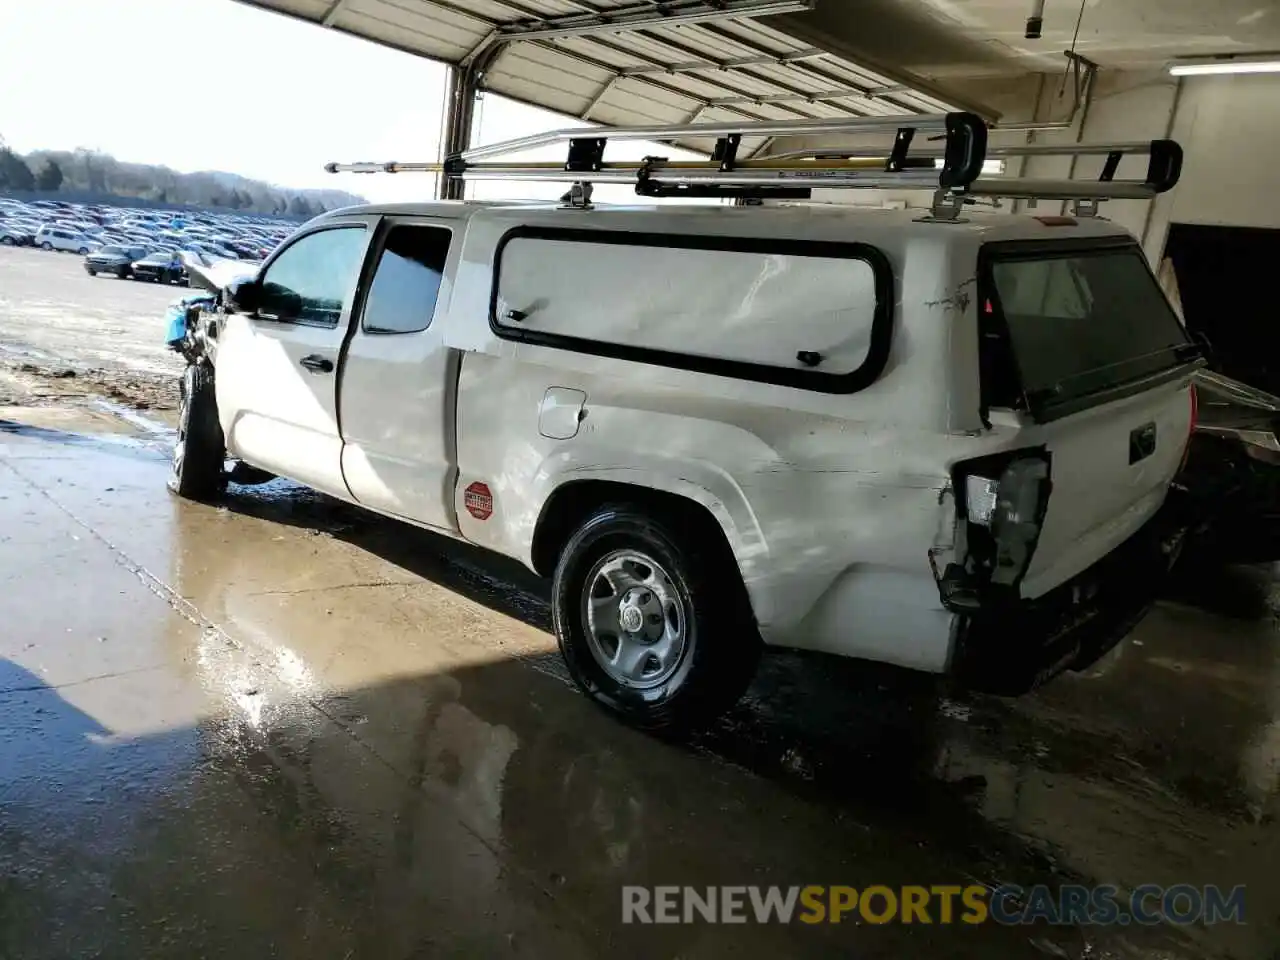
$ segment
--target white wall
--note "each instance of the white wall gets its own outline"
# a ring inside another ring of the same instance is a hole
[[[1280,75],[1239,75],[1183,79],[1170,134],[1183,145],[1186,154],[1182,181],[1173,191],[1157,200],[1153,206],[1150,230],[1146,240],[1149,257],[1161,252],[1170,222],[1280,228]]]
[[[1154,201],[1110,201],[1102,205],[1102,214],[1138,235],[1153,263],[1161,255],[1171,222],[1280,228],[1280,74],[1184,78],[1180,82],[1163,71],[1127,72],[1100,71],[1081,131],[1079,121],[1069,130],[1042,131],[1031,135],[1035,143],[1137,141],[1169,137],[1181,142],[1186,156],[1180,185]],[[1070,113],[1071,96],[1059,97],[1061,75],[1030,76],[1017,81],[966,85],[962,92],[1001,112],[1003,122],[1062,120]],[[1073,165],[1067,157],[1040,157],[1010,162],[1007,174],[1031,177],[1097,177],[1104,158],[1083,156]],[[879,205],[885,200],[905,200],[912,206],[927,207],[930,198],[926,192],[836,191],[815,191],[815,200]],[[1146,156],[1125,160],[1118,176],[1142,178],[1146,168]],[[992,144],[1026,143],[1026,134],[993,135]],[[1063,204],[1041,202],[1039,211],[1057,213]]]
[[[1254,75],[1185,78],[1180,81],[1163,72],[1100,74],[1080,139],[1093,142],[1171,137],[1184,146],[1185,160],[1180,184],[1152,202],[1112,201],[1103,205],[1103,214],[1134,232],[1143,242],[1149,258],[1154,262],[1162,253],[1171,222],[1280,228],[1280,76]],[[1065,176],[1070,162],[1064,158],[1037,158],[1027,163],[1026,176]],[[1080,158],[1073,176],[1094,177],[1101,168],[1102,158]],[[1135,158],[1122,165],[1120,176],[1142,177],[1146,158]],[[1080,130],[1042,134],[1039,143],[1075,140]]]
[[[1169,136],[1170,114],[1174,106],[1176,85],[1166,73],[1109,73],[1099,72],[1089,102],[1071,129],[1038,132],[1033,135],[1033,143],[1068,145],[1077,142],[1110,142],[1145,141]],[[1022,168],[1022,177],[1096,179],[1105,163],[1105,157],[1079,157],[1052,156],[1028,158]],[[1107,201],[1101,207],[1102,215],[1124,226],[1141,239],[1145,232],[1152,203],[1147,201]],[[1116,175],[1121,178],[1142,178],[1146,174],[1147,156],[1126,157]],[[1039,210],[1055,213],[1067,211],[1066,204],[1059,202],[1041,202]],[[1051,111],[1042,101],[1036,119],[1044,120],[1062,111]],[[1019,204],[1017,209],[1026,210],[1026,204]],[[1055,81],[1048,85],[1056,91]]]

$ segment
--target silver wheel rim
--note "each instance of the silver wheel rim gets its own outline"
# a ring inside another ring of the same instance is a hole
[[[649,556],[634,550],[619,550],[606,555],[593,566],[584,582],[582,612],[588,645],[599,666],[616,682],[632,688],[651,688],[667,682],[679,668],[689,648],[689,613],[670,575]]]

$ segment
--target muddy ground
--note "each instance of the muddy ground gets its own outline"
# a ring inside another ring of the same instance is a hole
[[[176,377],[182,367],[181,360],[163,346],[165,308],[169,302],[187,293],[186,288],[87,275],[78,256],[32,249],[0,248],[0,406],[82,405],[107,400],[170,422],[177,405]]]

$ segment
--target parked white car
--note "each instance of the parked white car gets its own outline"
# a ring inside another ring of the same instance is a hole
[[[384,514],[502,553],[553,579],[555,632],[574,678],[587,694],[646,728],[684,725],[721,711],[746,689],[763,646],[819,651],[947,675],[969,688],[1016,694],[1097,659],[1146,611],[1180,530],[1163,506],[1194,422],[1193,370],[1199,359],[1130,234],[1099,218],[972,216],[969,221],[923,222],[910,212],[827,208],[568,209],[527,206],[420,204],[344,209],[311,222],[223,297],[229,312],[206,315],[195,335],[203,346],[186,373],[171,487],[186,497],[210,497],[221,489],[226,456]]]
[[[83,256],[95,250],[102,245],[99,241],[82,233],[67,228],[55,226],[42,226],[36,235],[34,244],[46,250],[57,250],[67,252],[74,252]]]

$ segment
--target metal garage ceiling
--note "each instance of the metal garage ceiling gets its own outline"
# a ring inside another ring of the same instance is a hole
[[[1160,69],[1173,58],[1225,54],[1272,53],[1280,49],[1280,2],[1268,0],[1086,0],[1045,0],[1043,35],[1038,41],[1024,39],[1025,22],[1033,7],[1030,0],[856,0],[824,0],[812,14],[779,17],[773,24],[797,37],[819,36],[827,47],[868,64],[890,63],[905,71],[948,83],[953,78],[1025,76],[1029,72],[1063,70],[1061,51],[1070,46],[1108,70]]]
[[[581,119],[616,125],[773,119],[781,120],[944,112],[955,107],[921,81],[873,70],[794,37],[758,18],[791,10],[793,20],[804,18],[812,0],[369,0],[239,0],[246,3],[449,64],[473,65],[481,72],[482,88]]]

